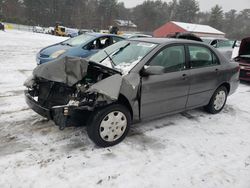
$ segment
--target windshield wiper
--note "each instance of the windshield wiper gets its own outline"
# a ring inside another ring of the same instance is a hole
[[[119,49],[118,51],[113,54],[113,56],[117,55],[119,53],[129,46],[131,44],[129,43],[124,46],[120,48]]]
[[[65,45],[73,47],[72,46],[72,45],[68,43],[62,43],[62,45]]]
[[[105,49],[104,52],[105,52],[107,56],[110,60],[112,67],[113,68],[115,68],[116,65],[111,57],[106,51]]]
[[[124,46],[120,48],[114,53],[114,51],[111,53],[109,54],[115,53],[111,56],[114,56],[118,54],[118,53],[122,51],[131,44],[129,43]],[[99,62],[101,63],[108,57],[115,66],[116,66],[116,65],[113,60],[107,52],[107,51],[104,50],[105,54],[106,52],[107,57],[106,57]]]

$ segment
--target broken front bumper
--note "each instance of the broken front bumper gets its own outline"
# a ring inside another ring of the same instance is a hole
[[[74,118],[77,118],[77,114],[78,110],[80,110],[81,120],[85,121],[88,119],[90,114],[87,112],[89,112],[93,111],[93,108],[87,106],[83,107],[71,106],[56,106],[50,109],[44,107],[36,101],[32,95],[32,92],[25,90],[25,98],[26,102],[31,109],[40,115],[50,120],[53,120],[56,125],[59,126],[59,129],[62,130],[66,127],[70,125],[76,125],[79,123],[77,119],[76,122]]]
[[[52,119],[52,115],[51,110],[41,106],[35,99],[34,101],[34,98],[30,95],[28,90],[25,90],[24,92],[25,96],[25,100],[29,107],[37,113],[42,116],[51,120]]]

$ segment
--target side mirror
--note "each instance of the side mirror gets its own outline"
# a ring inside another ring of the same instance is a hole
[[[142,76],[159,75],[165,74],[164,73],[164,67],[160,66],[144,66],[143,70],[142,71]]]

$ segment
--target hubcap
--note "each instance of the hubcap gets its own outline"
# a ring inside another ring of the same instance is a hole
[[[217,111],[221,109],[224,105],[226,99],[226,95],[225,91],[222,91],[218,92],[215,98],[214,105],[215,110],[217,110]]]
[[[102,139],[108,142],[113,142],[121,138],[125,131],[127,126],[127,119],[125,115],[122,112],[118,111],[113,111],[104,117],[100,125],[100,127],[99,132]]]

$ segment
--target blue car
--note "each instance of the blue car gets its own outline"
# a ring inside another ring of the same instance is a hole
[[[40,64],[42,64],[48,62],[60,57],[70,56],[74,56],[78,57],[87,58],[96,53],[100,50],[105,48],[119,41],[124,40],[124,38],[116,35],[99,33],[86,33],[73,38],[71,38],[63,42],[52,45],[47,47],[43,49],[38,53],[36,58],[38,66]]]

